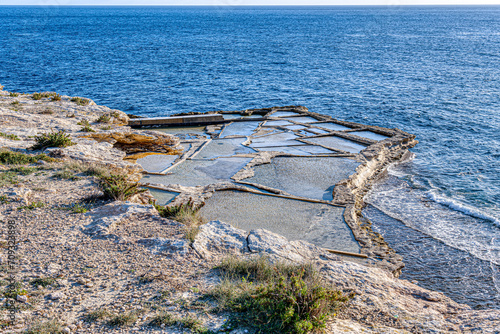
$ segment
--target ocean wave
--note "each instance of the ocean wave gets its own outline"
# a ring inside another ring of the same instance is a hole
[[[437,203],[445,206],[451,209],[465,214],[472,217],[481,219],[489,221],[494,223],[495,225],[500,227],[500,221],[497,217],[493,216],[455,200],[442,195],[437,194],[435,190],[430,190],[426,192],[427,198]]]

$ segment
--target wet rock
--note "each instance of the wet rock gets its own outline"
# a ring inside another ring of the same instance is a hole
[[[203,258],[210,258],[221,253],[232,254],[240,254],[248,252],[246,237],[247,236],[247,232],[236,228],[226,223],[218,221],[213,221],[201,226],[198,234],[192,246]]]

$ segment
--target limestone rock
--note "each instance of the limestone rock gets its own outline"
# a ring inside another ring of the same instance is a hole
[[[159,253],[165,255],[185,255],[189,250],[189,243],[185,240],[178,240],[163,238],[144,238],[146,239],[141,239],[136,242],[150,248],[153,253]]]
[[[257,229],[250,232],[248,236],[248,247],[251,252],[260,253],[264,253],[272,257],[276,257],[280,259],[285,259],[294,262],[300,263],[310,261],[320,256],[324,251],[317,247],[305,241],[288,241],[285,237],[263,229]]]
[[[195,250],[204,258],[210,258],[215,255],[223,253],[232,254],[240,254],[248,252],[246,238],[247,232],[236,228],[226,223],[219,221],[212,221],[202,226],[192,245]]]
[[[120,222],[133,216],[147,216],[156,215],[157,213],[156,209],[151,205],[144,205],[130,202],[113,202],[98,208],[87,213],[86,215],[91,217],[92,221],[89,225],[85,226],[84,232],[91,235],[105,237],[112,233],[113,230]]]
[[[121,131],[118,130],[110,132],[103,132],[87,134],[85,137],[94,139],[99,142],[107,142],[111,144],[116,148],[121,150],[127,153],[150,152],[177,153],[178,148],[180,142],[178,138],[170,134],[149,130],[137,130]]]
[[[48,298],[51,300],[55,300],[64,299],[66,297],[64,293],[60,292],[54,292],[50,294],[49,294]]]

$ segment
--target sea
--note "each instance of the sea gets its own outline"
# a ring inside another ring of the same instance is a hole
[[[344,120],[402,129],[416,135],[419,141],[410,159],[389,168],[386,174],[367,196],[363,214],[372,221],[373,226],[404,259],[406,265],[401,277],[424,287],[443,292],[453,299],[477,309],[500,308],[500,6],[390,6],[273,7],[215,6],[208,7],[0,6],[0,82],[6,90],[19,92],[56,91],[61,94],[92,98],[96,103],[141,116],[161,116],[190,111],[231,110],[291,105],[303,105],[314,111]]]

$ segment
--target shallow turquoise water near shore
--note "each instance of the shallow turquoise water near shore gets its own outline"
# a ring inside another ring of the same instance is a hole
[[[352,121],[402,129],[417,135],[420,143],[413,151],[417,156],[403,168],[395,168],[390,173],[392,179],[370,194],[370,203],[384,215],[373,215],[374,224],[382,229],[389,217],[396,219],[411,230],[422,233],[462,253],[446,252],[450,265],[456,266],[458,254],[466,254],[493,268],[498,268],[500,229],[500,18],[500,6],[444,7],[294,7],[251,8],[121,7],[15,7],[0,7],[0,51],[2,55],[0,82],[9,91],[57,91],[62,94],[86,96],[101,104],[136,114],[154,116],[193,111],[232,110],[279,105],[301,104],[313,111]],[[463,299],[475,307],[500,307],[498,278],[493,271],[482,271],[478,276],[476,266],[462,262],[461,276],[467,275],[490,286],[482,295],[475,284],[465,286],[478,298]],[[430,275],[434,267],[442,264],[440,256],[426,258],[419,270]],[[400,252],[411,261],[415,261],[414,252],[402,248]],[[432,288],[439,288],[439,280],[421,280]],[[423,208],[435,208],[433,216],[425,216]],[[393,243],[406,239],[404,235],[395,235]],[[470,241],[467,245],[457,243],[460,238]],[[490,240],[484,239],[484,231],[489,231]],[[416,271],[415,266],[408,265],[408,270]]]

